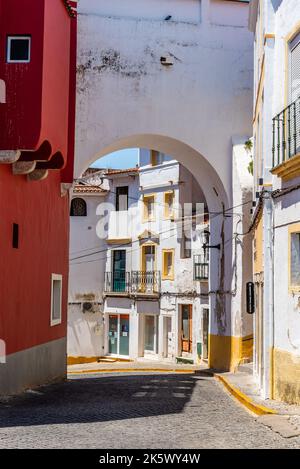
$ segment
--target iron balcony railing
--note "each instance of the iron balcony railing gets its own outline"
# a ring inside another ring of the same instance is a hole
[[[152,294],[159,293],[160,289],[161,276],[159,271],[131,271],[131,293],[137,293]]]
[[[130,272],[117,271],[115,272],[106,272],[105,275],[105,292],[110,293],[129,293],[130,291]]]
[[[194,258],[194,280],[208,280],[209,276],[209,264],[208,260],[203,257],[205,256],[199,255],[195,255]]]
[[[160,283],[161,279],[160,272],[156,271],[137,271],[129,272],[118,271],[114,272],[105,272],[105,285],[104,289],[106,293],[133,293],[154,294],[159,293],[160,289]]]
[[[272,149],[273,157],[273,167],[275,167],[299,153],[300,153],[300,98],[298,98],[277,115],[273,119],[273,145]]]

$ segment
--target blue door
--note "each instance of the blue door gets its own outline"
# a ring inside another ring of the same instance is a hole
[[[113,252],[113,291],[116,292],[125,292],[126,290],[126,250],[116,250],[114,251]]]

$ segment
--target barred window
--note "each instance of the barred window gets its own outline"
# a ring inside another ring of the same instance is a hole
[[[80,198],[73,198],[71,204],[70,216],[87,216],[87,205],[84,199]]]

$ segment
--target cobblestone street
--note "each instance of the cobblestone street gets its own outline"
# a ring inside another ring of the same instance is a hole
[[[300,437],[286,439],[261,424],[227,395],[219,384],[212,378],[200,374],[160,374],[115,374],[80,376],[64,382],[40,388],[17,397],[1,400],[0,409],[0,448],[296,448],[300,447]]]

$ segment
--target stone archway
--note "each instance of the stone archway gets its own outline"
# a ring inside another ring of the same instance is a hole
[[[241,2],[218,2],[212,1],[168,2],[168,8],[172,9],[172,21],[164,21],[166,2],[122,0],[113,2],[81,0],[78,7],[77,104],[75,177],[79,177],[94,160],[118,149],[133,147],[142,147],[161,151],[172,155],[192,172],[204,192],[210,212],[221,212],[233,206],[233,172],[232,137],[248,135],[252,133],[251,111],[252,107],[253,38],[247,27],[248,4]],[[211,365],[217,368],[228,368],[237,359],[231,356],[240,322],[231,312],[233,273],[232,244],[233,230],[231,217],[219,215],[211,218],[212,244],[222,243],[222,251],[212,250],[210,287],[211,325],[210,337]],[[237,309],[241,317],[241,301]]]
[[[76,171],[78,176],[97,159],[115,151],[135,147],[153,149],[171,155],[192,173],[202,190],[210,213],[210,219],[211,245],[221,244],[221,250],[212,249],[210,255],[210,278],[209,282],[210,288],[209,302],[210,306],[209,357],[209,363],[212,368],[221,369],[230,369],[235,361],[231,348],[232,342],[231,295],[232,273],[232,219],[225,214],[231,209],[230,201],[231,197],[226,192],[221,180],[215,170],[205,158],[194,149],[182,142],[162,135],[145,134],[141,135],[134,135],[117,141],[88,156],[82,166],[83,160],[77,161]]]

